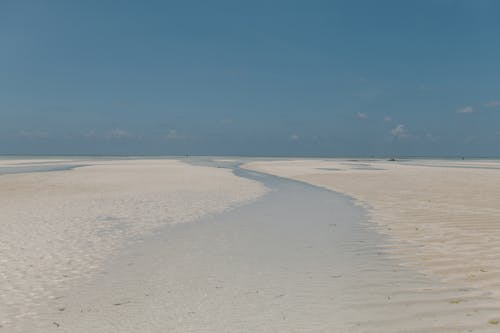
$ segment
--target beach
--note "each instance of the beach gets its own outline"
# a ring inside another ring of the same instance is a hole
[[[246,168],[302,181],[349,195],[367,210],[372,225],[378,233],[386,235],[387,252],[403,265],[443,282],[448,286],[460,287],[464,290],[477,290],[481,297],[474,299],[455,298],[452,303],[468,303],[471,314],[488,307],[481,303],[481,298],[485,296],[498,300],[500,293],[500,271],[497,260],[497,254],[500,247],[500,195],[500,162],[496,160],[474,160],[470,161],[448,160],[410,160],[404,161],[329,159],[296,160],[255,162],[247,164]],[[456,322],[468,323],[470,318],[457,317]],[[487,321],[493,325],[497,325],[497,318]],[[494,305],[491,309],[494,317],[498,305]]]
[[[202,216],[219,212],[260,196],[266,189],[258,183],[236,177],[228,170],[188,165],[175,160],[35,160],[15,160],[3,159],[0,166],[10,174],[0,175],[0,205],[2,213],[0,224],[1,279],[0,308],[0,324],[6,332],[25,331],[38,332],[35,324],[40,321],[40,311],[44,311],[64,290],[68,290],[93,277],[104,268],[105,263],[127,246],[155,232],[158,228],[192,221]],[[16,173],[14,168],[30,168],[35,171],[41,166],[47,169],[69,165],[74,169],[59,171]]]
[[[500,1],[443,0],[413,1],[43,1],[1,1],[0,110],[0,333],[439,333],[500,332],[500,97],[498,72],[500,68]]]
[[[1,324],[0,331],[15,332],[412,332],[493,332],[498,330],[500,319],[495,261],[497,238],[495,234],[497,177],[500,167],[495,160],[469,162],[429,160],[402,161],[329,159],[314,160],[219,158],[137,159],[86,159],[2,160],[0,180],[2,265]],[[11,168],[34,168],[19,173]]]

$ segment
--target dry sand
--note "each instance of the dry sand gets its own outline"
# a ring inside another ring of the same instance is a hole
[[[61,291],[69,289],[92,277],[103,268],[103,263],[132,241],[137,241],[163,226],[192,221],[202,216],[219,212],[248,200],[252,200],[265,192],[265,188],[257,182],[234,176],[230,170],[188,165],[174,160],[143,160],[91,161],[78,162],[87,166],[65,171],[0,175],[0,328],[7,332],[22,331],[17,328],[37,319],[39,310],[55,300]],[[57,163],[75,164],[75,160],[14,160],[2,159],[0,165],[8,167],[19,165]]]
[[[365,212],[344,196],[307,184],[236,169],[236,174],[263,182],[270,190],[266,195],[246,205],[190,223],[181,224],[160,230],[140,243],[123,249],[119,256],[107,262],[104,269],[91,280],[63,293],[41,313],[35,330],[29,322],[24,331],[31,332],[112,332],[270,332],[454,332],[485,327],[491,316],[492,300],[474,291],[446,287],[423,275],[397,265],[397,261],[380,253],[383,237],[365,226]],[[483,309],[479,312],[470,311],[470,298],[481,298]],[[468,315],[473,316],[466,327],[455,319]]]
[[[488,308],[493,319],[488,320],[490,326],[497,326],[500,313],[500,303],[488,301],[488,305],[481,304],[481,299],[486,297],[500,300],[500,265],[498,259],[500,248],[500,161],[410,161],[406,162],[330,160],[295,160],[282,161],[250,162],[245,168],[303,181],[349,195],[369,210],[375,230],[388,236],[389,241],[386,247],[390,254],[401,263],[432,278],[437,278],[450,288],[459,287],[465,290],[477,290],[481,296],[468,298],[449,299],[450,304],[467,303],[471,315]],[[440,293],[434,291],[428,295],[420,294],[420,301],[426,302]],[[453,313],[454,309],[444,306],[435,310],[437,314]],[[461,312],[455,319],[457,323],[470,323],[472,319],[461,316]],[[416,298],[406,298],[407,303],[415,302]],[[468,331],[463,325],[463,331]]]
[[[466,284],[441,281],[413,261],[409,246],[404,246],[402,241],[387,242],[387,236],[370,227],[376,224],[366,220],[365,212],[346,196],[300,182],[237,170],[236,174],[262,181],[270,190],[266,195],[251,203],[198,221],[169,228],[122,252],[121,256],[106,264],[106,269],[88,283],[72,289],[45,309],[37,332],[52,332],[56,328],[62,332],[231,332],[394,332],[498,332],[500,302],[492,293]],[[368,169],[369,165],[357,163],[341,164],[336,168],[318,163],[322,171]]]
[[[0,332],[165,332],[494,332],[500,328],[500,274],[495,258],[500,242],[497,232],[500,213],[500,165],[497,161],[463,162],[415,160],[406,162],[333,160],[257,161],[246,164],[251,169],[299,180],[348,194],[369,213],[371,221],[345,197],[302,184],[272,178],[266,183],[273,191],[247,205],[240,205],[263,194],[267,189],[260,183],[235,176],[227,169],[187,165],[175,160],[55,161],[1,160],[0,168],[25,167],[33,164],[88,165],[74,170],[0,175],[0,261]],[[252,178],[264,181],[265,176],[257,174]],[[215,215],[236,205],[240,207]]]

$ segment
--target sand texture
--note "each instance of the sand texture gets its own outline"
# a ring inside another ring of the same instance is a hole
[[[443,289],[426,292],[401,299],[407,304],[417,305],[419,301],[423,306],[413,315],[418,316],[432,311],[442,317],[449,316],[458,326],[455,331],[480,331],[492,329],[497,325],[500,314],[500,265],[498,257],[500,250],[500,161],[416,161],[397,162],[368,160],[364,161],[344,160],[304,160],[284,161],[249,162],[245,167],[254,170],[303,181],[349,195],[357,200],[359,204],[368,209],[372,225],[378,232],[387,236],[385,250],[402,265],[440,281],[442,286],[476,292],[468,296],[460,296],[446,300],[439,297]],[[489,313],[483,318],[485,326],[466,326],[474,321],[473,317],[483,309]],[[404,325],[393,318],[385,318],[385,324]],[[408,316],[406,330],[400,331],[408,331],[415,319]],[[451,304],[465,307],[465,312],[458,311],[459,306],[450,308]],[[441,306],[434,306],[433,300],[441,302]],[[382,322],[375,321],[376,326]]]
[[[75,160],[1,161],[0,168],[12,173],[0,175],[0,247],[2,264],[0,268],[0,332],[261,332],[497,332],[500,328],[500,271],[496,258],[500,243],[497,224],[500,219],[500,163],[496,161],[440,161],[268,160],[248,162],[245,168],[285,177],[280,178],[254,172],[211,167],[236,165],[237,159],[193,159],[191,166],[176,160]],[[72,170],[15,174],[14,168],[29,168],[47,166],[86,165]]]
[[[77,162],[86,166],[67,171],[45,172],[0,175],[0,329],[10,332],[21,331],[15,328],[38,319],[38,311],[57,299],[62,291],[70,289],[102,270],[105,262],[122,248],[141,239],[161,227],[191,221],[205,215],[219,212],[262,195],[266,188],[257,182],[237,177],[230,170],[188,165],[174,160],[149,160],[87,161]],[[0,164],[5,167],[42,163],[64,163],[64,161],[11,160],[3,159]],[[72,165],[76,161],[66,161]]]
[[[144,241],[122,250],[120,256],[107,263],[104,270],[94,278],[64,293],[41,313],[36,332],[114,332],[257,332],[261,333],[282,332],[450,332],[465,331],[486,325],[492,314],[486,307],[475,313],[466,327],[456,319],[467,316],[470,310],[469,299],[482,297],[483,306],[493,307],[494,301],[475,291],[449,287],[400,265],[398,261],[380,253],[383,236],[366,227],[366,212],[345,196],[304,183],[247,171],[235,170],[236,174],[263,182],[269,190],[265,196],[234,209],[159,231]]]

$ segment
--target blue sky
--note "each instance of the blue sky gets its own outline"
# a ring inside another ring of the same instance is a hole
[[[500,2],[483,0],[472,1],[257,1],[0,1],[0,154],[168,154],[237,155],[351,156],[429,155],[440,156],[500,156]]]

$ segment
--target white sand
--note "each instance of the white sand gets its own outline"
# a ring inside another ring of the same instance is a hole
[[[378,231],[387,234],[393,242],[388,245],[393,255],[402,263],[452,285],[459,285],[480,290],[487,294],[500,298],[500,266],[498,260],[500,249],[500,162],[495,160],[483,161],[415,161],[402,163],[385,161],[310,160],[252,162],[245,166],[250,169],[303,181],[347,194],[369,209]]]
[[[82,280],[91,277],[102,268],[103,263],[129,242],[140,239],[162,226],[191,221],[207,214],[218,212],[261,195],[265,192],[265,188],[259,183],[234,176],[230,170],[205,167],[192,166],[173,160],[121,160],[85,162],[88,166],[66,171],[0,175],[0,327],[14,331],[17,326],[37,318],[37,309],[42,308],[61,291],[78,285]],[[64,160],[3,160],[1,165],[8,166],[24,163],[64,163]]]
[[[5,332],[138,332],[249,332],[494,332],[500,328],[500,276],[496,258],[500,243],[500,163],[493,161],[470,162],[418,161],[407,163],[380,161],[312,160],[251,162],[248,168],[304,181],[348,194],[369,210],[373,221],[367,225],[384,234],[389,243],[376,243],[364,228],[349,232],[350,215],[339,206],[317,224],[314,214],[301,215],[304,208],[300,190],[290,204],[290,193],[285,190],[278,199],[257,201],[258,210],[234,210],[220,221],[218,216],[209,222],[181,224],[150,237],[157,228],[195,219],[257,197],[266,191],[261,184],[232,175],[227,169],[189,166],[173,160],[93,161],[90,166],[69,171],[0,175],[0,261],[0,318]],[[324,208],[323,196],[307,198],[314,211]],[[290,216],[274,215],[282,209]],[[146,237],[149,242],[143,242],[129,243]],[[336,234],[342,224],[346,233]],[[299,221],[289,224],[297,215]]]
[[[487,332],[498,332],[500,301],[489,293],[465,284],[438,281],[433,275],[416,272],[412,267],[419,270],[425,269],[400,241],[384,244],[385,237],[364,226],[377,225],[364,220],[363,210],[359,210],[345,197],[297,183],[256,175],[261,180],[268,179],[271,192],[261,200],[232,211],[195,223],[181,224],[132,247],[121,257],[106,265],[106,271],[85,285],[73,289],[48,307],[38,332],[52,332],[56,328],[62,332],[291,332]],[[338,163],[338,169],[346,170],[346,175],[365,170],[353,170],[367,165]],[[310,170],[298,162],[282,164],[287,172]],[[313,162],[314,168],[333,169],[329,162]],[[338,171],[318,170],[325,175]],[[398,197],[393,198],[394,204],[399,205]],[[385,255],[389,251],[394,258]]]

